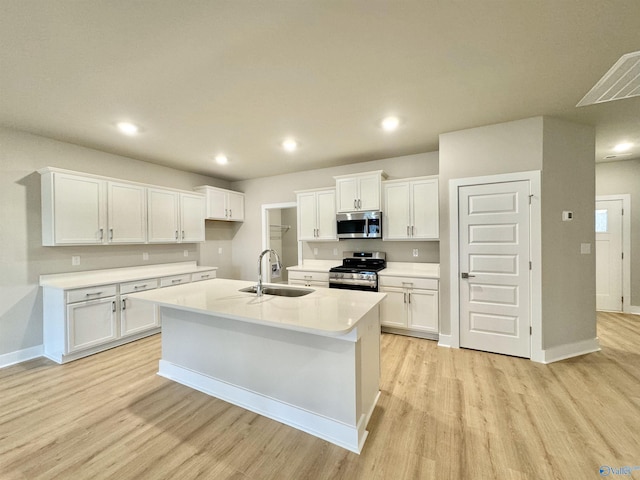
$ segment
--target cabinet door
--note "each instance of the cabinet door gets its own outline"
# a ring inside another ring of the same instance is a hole
[[[106,241],[106,197],[105,192],[106,186],[105,181],[93,178],[59,173],[55,173],[53,198],[54,204],[54,219],[55,245],[61,245],[100,244]]]
[[[317,208],[317,239],[326,240],[337,240],[336,221],[336,208],[335,191],[329,190],[330,191],[317,192],[316,196]]]
[[[178,223],[179,205],[179,194],[173,191],[158,189],[148,189],[148,241],[151,243],[174,243],[178,241],[178,233],[179,227]]]
[[[228,212],[227,212],[229,220],[238,221],[244,221],[244,194],[241,193],[227,192],[228,198],[227,206]]]
[[[412,237],[418,239],[438,239],[439,235],[439,211],[438,182],[437,178],[427,180],[411,182],[412,227],[413,225]]]
[[[107,239],[109,243],[146,243],[146,189],[141,186],[123,183],[108,182],[108,230]]]
[[[193,195],[180,193],[180,213],[181,225],[179,237],[179,241],[184,242],[201,242],[205,241],[205,198],[200,195]]]
[[[339,212],[348,212],[357,210],[358,188],[358,180],[355,178],[342,178],[336,180],[336,188],[337,210]]]
[[[385,205],[383,213],[385,221],[383,228],[383,236],[385,240],[403,240],[409,238],[411,225],[410,220],[409,189],[409,182],[403,183],[392,183],[384,185],[385,201]]]
[[[379,290],[387,295],[381,303],[381,307],[380,311],[381,317],[381,325],[393,327],[407,328],[407,311],[405,302],[406,294],[404,289],[393,287],[385,287]]]
[[[316,240],[315,234],[317,222],[316,212],[316,196],[315,192],[306,192],[297,194],[298,235],[298,240]]]
[[[366,175],[359,178],[359,185],[358,210],[381,210],[380,192],[381,184],[381,179],[380,175],[377,174],[373,175]]]
[[[410,291],[408,300],[409,312],[409,328],[419,330],[438,333],[438,292],[433,290],[425,290],[415,289]]]
[[[125,336],[155,328],[159,326],[159,317],[157,305],[124,296],[121,299],[121,309],[120,313],[121,329],[121,336]]]
[[[116,316],[116,300],[114,296],[109,298],[86,302],[83,302],[67,305],[67,332],[68,336],[67,340],[68,344],[67,353],[69,353],[99,345],[117,339]]]
[[[207,200],[207,218],[211,219],[226,220],[227,218],[227,196],[225,191],[213,188],[207,188],[206,192]]]

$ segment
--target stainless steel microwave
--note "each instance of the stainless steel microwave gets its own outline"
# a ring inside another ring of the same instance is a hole
[[[362,238],[382,238],[382,213],[379,211],[360,211],[362,212],[340,213],[336,215],[337,223],[337,236],[339,239]]]

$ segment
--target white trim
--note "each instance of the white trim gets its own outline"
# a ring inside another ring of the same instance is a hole
[[[630,273],[631,269],[630,261],[631,257],[631,194],[617,194],[615,195],[596,195],[596,201],[621,200],[622,202],[624,214],[622,217],[622,251],[623,255],[622,270],[622,295],[625,300],[623,303],[623,313],[633,313],[634,306],[630,305],[631,297],[631,277]],[[640,307],[635,306],[635,309],[640,313]]]
[[[264,204],[261,206],[262,216],[262,251],[270,247],[270,232],[268,211],[272,209],[297,208],[297,202],[286,202],[282,203]],[[269,258],[263,258],[263,272],[266,272],[266,281],[271,282],[271,271],[268,264]],[[302,264],[302,255],[301,242],[298,241],[298,265]]]
[[[341,447],[359,454],[368,434],[366,427],[380,396],[379,391],[369,411],[362,415],[356,426],[352,426],[278,400],[205,375],[174,364],[165,360],[160,360],[158,375],[264,416],[328,441]]]
[[[541,362],[546,364],[574,357],[590,353],[596,352],[601,350],[598,339],[597,337],[592,339],[556,346],[542,351],[542,358]]]
[[[445,335],[441,333],[439,335],[438,344],[436,344],[440,347],[448,348],[452,348],[452,335]]]
[[[626,311],[623,313],[627,313],[636,315],[640,315],[640,307],[638,306],[628,306],[628,311],[624,310]]]
[[[0,368],[8,367],[8,366],[27,361],[35,358],[42,357],[44,349],[43,345],[39,345],[0,355]]]
[[[458,273],[459,269],[459,215],[458,192],[459,188],[467,186],[518,181],[529,181],[532,200],[530,214],[530,258],[532,263],[530,288],[531,302],[530,320],[532,329],[530,355],[532,361],[541,362],[543,357],[542,340],[542,328],[541,243],[541,192],[540,171],[527,171],[502,174],[449,180],[450,273],[450,316],[451,340],[448,346],[455,348],[460,348],[459,281]],[[446,341],[441,333],[441,344],[445,345]]]

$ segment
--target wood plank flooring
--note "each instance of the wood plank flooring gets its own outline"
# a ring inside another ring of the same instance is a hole
[[[159,334],[64,366],[42,358],[0,370],[0,480],[74,479],[216,479],[332,479],[597,479],[600,466],[640,466],[640,317],[602,313],[598,315],[598,333],[603,351],[545,366],[522,359],[474,351],[438,348],[435,342],[388,334],[382,336],[382,394],[370,423],[370,435],[360,456],[307,434],[156,376],[160,352]],[[624,478],[640,478],[639,469]]]

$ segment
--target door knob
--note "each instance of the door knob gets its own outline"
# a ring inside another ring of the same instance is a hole
[[[470,275],[470,274],[466,272],[462,272],[460,277],[464,279],[471,278],[475,277],[475,275]]]

